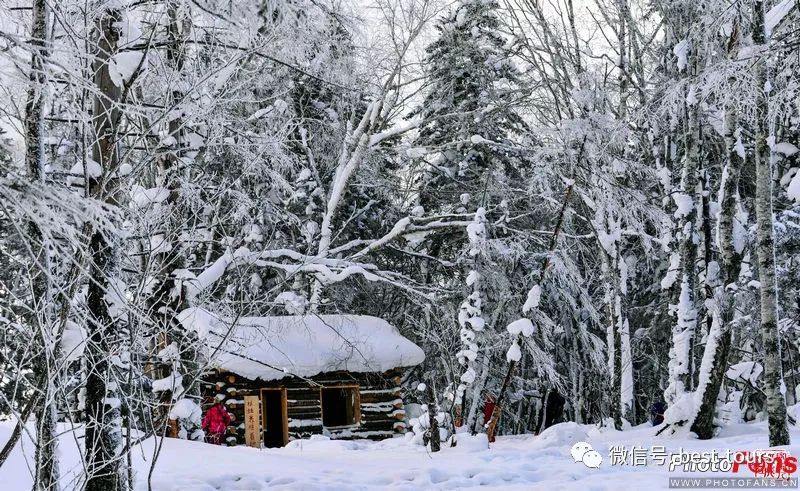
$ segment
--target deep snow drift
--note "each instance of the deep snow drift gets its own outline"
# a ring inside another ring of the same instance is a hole
[[[152,489],[157,491],[218,490],[261,490],[265,489],[308,490],[395,489],[401,490],[454,489],[615,490],[644,490],[667,489],[669,477],[681,477],[680,471],[670,472],[667,466],[650,465],[643,467],[611,465],[608,452],[613,445],[635,446],[664,445],[669,453],[682,448],[689,451],[718,450],[753,450],[767,447],[767,429],[765,423],[735,425],[724,429],[719,437],[707,442],[683,437],[654,437],[654,428],[645,425],[621,432],[570,423],[553,426],[539,436],[501,437],[487,450],[485,438],[469,438],[455,448],[444,448],[440,454],[432,454],[402,438],[378,442],[329,441],[323,437],[293,442],[287,448],[258,450],[244,447],[230,448],[166,438],[152,478]],[[30,440],[26,438],[0,470],[0,487],[4,490],[30,490],[30,459],[26,460],[23,454],[30,456],[33,450]],[[70,432],[61,437],[62,484],[66,490],[75,488],[74,478],[80,465],[77,452],[75,434]],[[135,484],[136,490],[147,490],[147,478],[154,443],[151,438],[134,452]],[[570,457],[571,446],[578,441],[587,441],[604,457],[599,469],[590,469]],[[798,443],[786,448],[793,455],[800,455],[800,431],[792,427],[792,440]],[[0,423],[0,442],[5,442],[12,428],[9,422]],[[739,476],[751,474],[740,471]]]

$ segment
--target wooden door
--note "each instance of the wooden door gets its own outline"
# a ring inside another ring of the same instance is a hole
[[[262,413],[263,443],[265,447],[272,448],[285,446],[288,441],[287,393],[285,388],[261,389]]]

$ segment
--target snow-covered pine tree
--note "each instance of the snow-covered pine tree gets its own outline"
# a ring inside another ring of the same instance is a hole
[[[503,323],[503,315],[497,310],[500,296],[483,290],[481,284],[502,285],[507,279],[508,270],[497,264],[485,242],[493,233],[489,228],[492,212],[505,213],[503,206],[519,202],[509,190],[521,177],[520,165],[525,165],[518,147],[518,139],[527,127],[516,110],[524,96],[521,77],[512,60],[509,40],[501,33],[500,6],[496,1],[466,0],[459,3],[436,24],[437,38],[426,47],[425,98],[408,116],[423,120],[412,146],[420,156],[413,162],[418,204],[428,212],[435,214],[458,213],[474,214],[474,222],[467,227],[469,255],[463,260],[469,265],[464,270],[465,299],[458,312],[463,346],[457,356],[465,367],[453,392],[458,421],[463,414],[468,431],[473,429],[493,354],[483,352],[484,330],[497,321]],[[436,255],[462,254],[460,244],[451,240],[431,246]]]
[[[426,91],[424,100],[409,116],[423,119],[413,146],[426,148],[426,156],[419,166],[419,202],[426,210],[433,211],[442,208],[457,209],[462,195],[466,193],[472,197],[473,206],[486,206],[497,198],[495,188],[519,176],[514,139],[527,128],[517,111],[524,85],[520,75],[513,63],[509,41],[500,33],[499,4],[493,0],[463,0],[435,26],[439,37],[427,47]]]

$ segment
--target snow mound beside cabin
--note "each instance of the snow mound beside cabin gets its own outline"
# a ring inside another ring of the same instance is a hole
[[[569,447],[573,444],[580,441],[587,441],[589,437],[586,425],[581,425],[574,422],[565,422],[548,427],[542,432],[535,441],[537,446],[546,447],[555,447],[564,446]]]
[[[393,368],[415,366],[424,360],[423,350],[399,333],[395,327],[380,318],[357,315],[329,315],[242,317],[235,321],[222,318],[204,309],[192,308],[182,312],[179,317],[185,328],[193,330],[206,339],[211,355],[211,366],[234,373],[249,379],[274,380],[289,376],[309,377],[320,373],[343,370],[354,372],[382,372]]]

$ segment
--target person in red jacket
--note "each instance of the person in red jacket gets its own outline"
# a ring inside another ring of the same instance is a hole
[[[231,417],[221,402],[216,402],[207,412],[202,422],[202,429],[206,431],[207,436],[205,441],[217,445],[221,445],[228,426],[231,421]]]
[[[487,395],[485,399],[484,406],[484,422],[488,425],[493,415],[494,410],[496,405],[496,401],[495,397],[491,395]],[[493,433],[489,438],[489,443],[495,443],[495,436]]]

